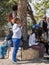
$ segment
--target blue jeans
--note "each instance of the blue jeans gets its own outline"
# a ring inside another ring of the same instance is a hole
[[[14,38],[12,38],[14,50],[13,48],[12,59],[12,61],[16,61],[16,57],[17,53],[20,43],[20,39]]]

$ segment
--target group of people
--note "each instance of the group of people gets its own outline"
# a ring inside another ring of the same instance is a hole
[[[43,44],[46,49],[46,54],[48,54],[49,55],[48,49],[49,49],[49,33],[48,32],[49,32],[49,18],[46,16],[43,17],[43,19],[40,22],[39,24],[36,24],[32,26],[32,29],[36,30],[36,33],[35,34],[37,39],[38,38],[38,42]],[[32,38],[33,38],[33,37]],[[33,39],[32,39],[33,40]],[[43,40],[42,40],[43,39]],[[40,41],[39,41],[40,40]]]
[[[11,32],[10,32],[10,35],[8,36],[8,40],[10,40],[11,38],[13,45],[14,48],[13,48],[13,53],[12,53],[12,62],[15,63],[17,62],[16,55],[17,55],[17,51],[18,51],[20,45],[21,36],[22,36],[22,29],[25,24],[21,22],[21,20],[17,17],[17,9],[18,9],[17,5],[14,5],[12,6],[12,12],[10,12],[10,14],[8,15],[8,21],[9,22],[8,25],[10,25],[9,28]],[[47,19],[46,18],[44,18],[42,26],[43,25],[43,27],[41,27],[41,23],[39,25],[36,25],[36,26],[32,26],[32,32],[31,35],[29,36],[28,44],[29,44],[29,47],[36,48],[37,50],[39,50],[39,54],[40,54],[40,56],[42,57],[44,53],[44,45],[42,43],[41,44],[39,40],[41,35],[42,36],[42,30],[43,30],[43,32],[45,36],[45,33],[46,33],[46,40],[48,39],[48,30],[49,30],[49,26],[48,25],[49,23],[47,24]],[[48,53],[48,44],[45,45],[46,46],[46,53]],[[7,40],[7,37],[4,38]],[[40,30],[38,30],[38,28],[40,28]],[[37,29],[35,27],[37,26]],[[9,37],[11,37],[10,39]],[[43,29],[41,30],[41,29]],[[11,36],[10,36],[11,35]],[[9,42],[10,43],[10,42]],[[26,53],[27,53],[27,52]]]
[[[49,47],[49,17],[45,16],[44,15],[42,22],[41,20],[42,24],[42,27],[41,25],[43,36],[44,34],[44,38],[47,42],[44,44],[46,48],[46,53],[49,55],[48,51]]]
[[[46,53],[49,54],[48,51],[48,43],[46,41],[45,44],[43,44],[44,42],[39,41],[42,36],[43,33],[45,37],[45,40],[49,41],[48,40],[48,36],[49,24],[48,26],[49,22],[49,19],[45,16],[42,21],[42,24],[40,21],[39,25],[37,24],[34,25],[36,26],[32,26],[32,32],[30,36],[29,37],[28,43],[29,47],[36,48],[38,51],[39,49],[39,55],[42,57],[44,53],[44,45],[46,49]],[[13,12],[12,10],[12,12],[8,17],[8,22],[9,20],[11,25],[12,23],[12,33],[13,31],[12,39],[14,50],[13,48],[12,58],[13,63],[14,62],[18,61],[16,59],[17,52],[20,45],[20,42],[22,34],[22,29],[25,24],[21,22],[21,21],[17,16],[17,6],[18,5],[12,7]],[[10,26],[9,28],[11,29]],[[42,26],[41,27],[41,25],[42,25]]]

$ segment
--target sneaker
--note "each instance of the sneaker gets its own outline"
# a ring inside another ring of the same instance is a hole
[[[17,61],[12,61],[13,64],[17,64]]]
[[[49,53],[47,53],[48,54],[49,56]]]
[[[42,58],[40,59],[42,62],[46,62],[48,60],[43,58]]]
[[[49,54],[45,53],[44,56],[45,57],[49,57]]]

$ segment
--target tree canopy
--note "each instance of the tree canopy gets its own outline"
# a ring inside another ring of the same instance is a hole
[[[4,25],[7,21],[7,16],[10,11],[11,11],[11,7],[12,5],[17,3],[17,0],[1,0],[0,3],[0,26]]]
[[[42,17],[46,12],[46,8],[47,10],[49,7],[49,0],[41,0],[41,2],[39,3],[35,3],[33,4],[36,11],[36,15],[35,15],[38,19],[38,17]]]

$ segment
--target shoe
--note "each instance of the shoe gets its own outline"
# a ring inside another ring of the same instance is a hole
[[[49,57],[49,53],[45,53],[44,56],[45,57]]]
[[[49,53],[47,53],[48,54],[49,56]]]
[[[12,61],[13,64],[17,64],[17,61]]]
[[[42,58],[40,59],[42,62],[46,62],[48,60],[43,58]]]

